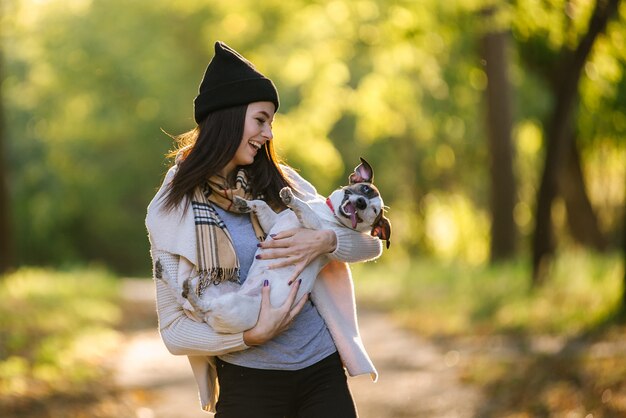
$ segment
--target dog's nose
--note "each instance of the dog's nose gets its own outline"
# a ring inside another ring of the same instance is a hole
[[[366,208],[367,207],[367,203],[365,199],[363,197],[359,197],[356,201],[356,205],[357,209],[362,210]]]

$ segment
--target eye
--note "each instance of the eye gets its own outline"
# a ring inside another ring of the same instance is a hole
[[[263,125],[265,122],[266,121],[262,118],[255,118],[257,121],[259,125]]]
[[[362,185],[360,189],[363,194],[369,194],[371,190],[371,188],[370,187],[366,185]]]

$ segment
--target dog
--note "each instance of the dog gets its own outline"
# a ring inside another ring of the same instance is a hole
[[[373,184],[374,173],[369,163],[362,158],[361,162],[349,177],[349,185],[337,189],[325,200],[321,198],[305,202],[294,195],[293,191],[287,186],[280,191],[281,199],[289,209],[276,214],[264,201],[235,198],[233,202],[235,209],[242,213],[255,212],[264,231],[268,231],[269,236],[288,229],[299,227],[314,229],[346,227],[364,233],[368,233],[385,241],[389,249],[391,230],[391,223],[384,213],[385,209],[383,201],[378,190]],[[225,293],[221,289],[218,295],[209,288],[200,296],[194,291],[191,278],[183,282],[182,296],[188,300],[196,315],[209,324],[215,331],[230,333],[242,332],[253,327],[257,323],[261,302],[261,289],[266,279],[270,284],[270,301],[273,306],[280,306],[287,298],[291,288],[287,280],[295,274],[295,265],[272,269],[267,268],[274,260],[255,259],[245,282],[238,289]],[[323,254],[311,262],[298,276],[301,281],[296,300],[310,292],[320,270],[328,263],[329,258]]]

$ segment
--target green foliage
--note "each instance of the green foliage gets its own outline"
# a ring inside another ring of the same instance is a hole
[[[90,390],[94,384],[102,379],[106,372],[102,365],[119,342],[120,335],[112,328],[120,319],[121,312],[116,304],[118,295],[117,281],[109,273],[97,268],[64,271],[24,268],[1,278],[0,285],[0,394],[0,407],[9,405],[18,398],[46,397],[52,394],[65,393],[71,394]]]
[[[124,2],[120,0],[14,0],[4,3],[1,38],[5,67],[2,89],[6,112],[12,210],[20,264],[61,265],[74,262],[100,261],[125,274],[148,274],[148,242],[143,222],[146,207],[167,168],[163,156],[172,144],[161,129],[175,135],[193,128],[192,101],[216,39],[224,40],[249,58],[278,84],[282,104],[274,125],[276,145],[281,154],[325,195],[342,182],[363,155],[372,164],[392,220],[398,259],[416,251],[426,255],[455,257],[475,263],[486,259],[488,224],[487,152],[482,95],[487,82],[477,43],[486,29],[511,27],[516,44],[511,53],[511,77],[516,93],[516,139],[519,157],[515,162],[521,190],[515,218],[526,239],[533,225],[532,210],[540,171],[543,123],[553,103],[546,72],[559,60],[558,49],[575,45],[585,27],[592,2],[535,1],[489,2],[499,9],[495,23],[477,17],[484,4],[473,0],[436,1],[336,0],[265,1],[235,0],[169,2],[162,0]],[[588,171],[615,190],[607,201],[602,187],[593,201],[599,206],[608,201],[605,230],[615,230],[619,225],[616,214],[624,201],[620,160],[626,123],[623,108],[626,82],[623,76],[625,25],[615,22],[596,45],[582,81],[578,129],[588,149],[583,155],[592,163],[591,145],[603,144],[618,168],[598,173],[591,163]],[[450,234],[433,227],[445,213],[458,240],[450,246]]]
[[[521,60],[521,67],[530,70],[531,76],[540,78],[536,82],[554,87],[562,77],[567,68],[562,68],[560,61],[565,53],[571,53],[577,46],[586,30],[595,2],[571,2],[559,1],[543,2],[532,0],[522,0],[517,2],[511,22]],[[626,37],[626,29],[622,21],[626,16],[626,7],[622,2],[616,21],[610,22],[605,33],[599,37],[586,64],[579,89],[581,97],[577,121],[578,138],[581,143],[588,146],[603,140],[608,136],[612,141],[621,142],[626,128],[623,110],[625,97],[626,81],[623,72],[626,56],[624,44]],[[542,100],[538,101],[539,106],[531,102],[541,93],[534,88],[529,96],[525,87],[519,90],[523,101],[521,108],[522,114],[529,114],[536,118],[543,118],[548,108],[541,109]],[[602,113],[603,118],[593,117]],[[532,89],[531,84],[524,84]]]
[[[623,273],[618,254],[608,256],[591,254],[580,251],[570,251],[559,256],[555,265],[552,280],[540,289],[532,290],[526,277],[529,273],[527,263],[522,261],[489,267],[485,266],[473,266],[460,262],[440,263],[426,260],[358,265],[354,267],[356,282],[357,296],[361,302],[389,310],[408,327],[426,335],[460,335],[514,332],[525,334],[574,334],[591,329],[609,319],[620,306]]]

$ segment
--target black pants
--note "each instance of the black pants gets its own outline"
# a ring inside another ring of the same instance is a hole
[[[216,407],[216,418],[327,418],[357,418],[356,409],[347,384],[347,380],[338,354],[334,353],[319,362],[304,369],[293,371],[263,370],[243,367],[217,360],[217,370],[220,389],[219,398]]]

